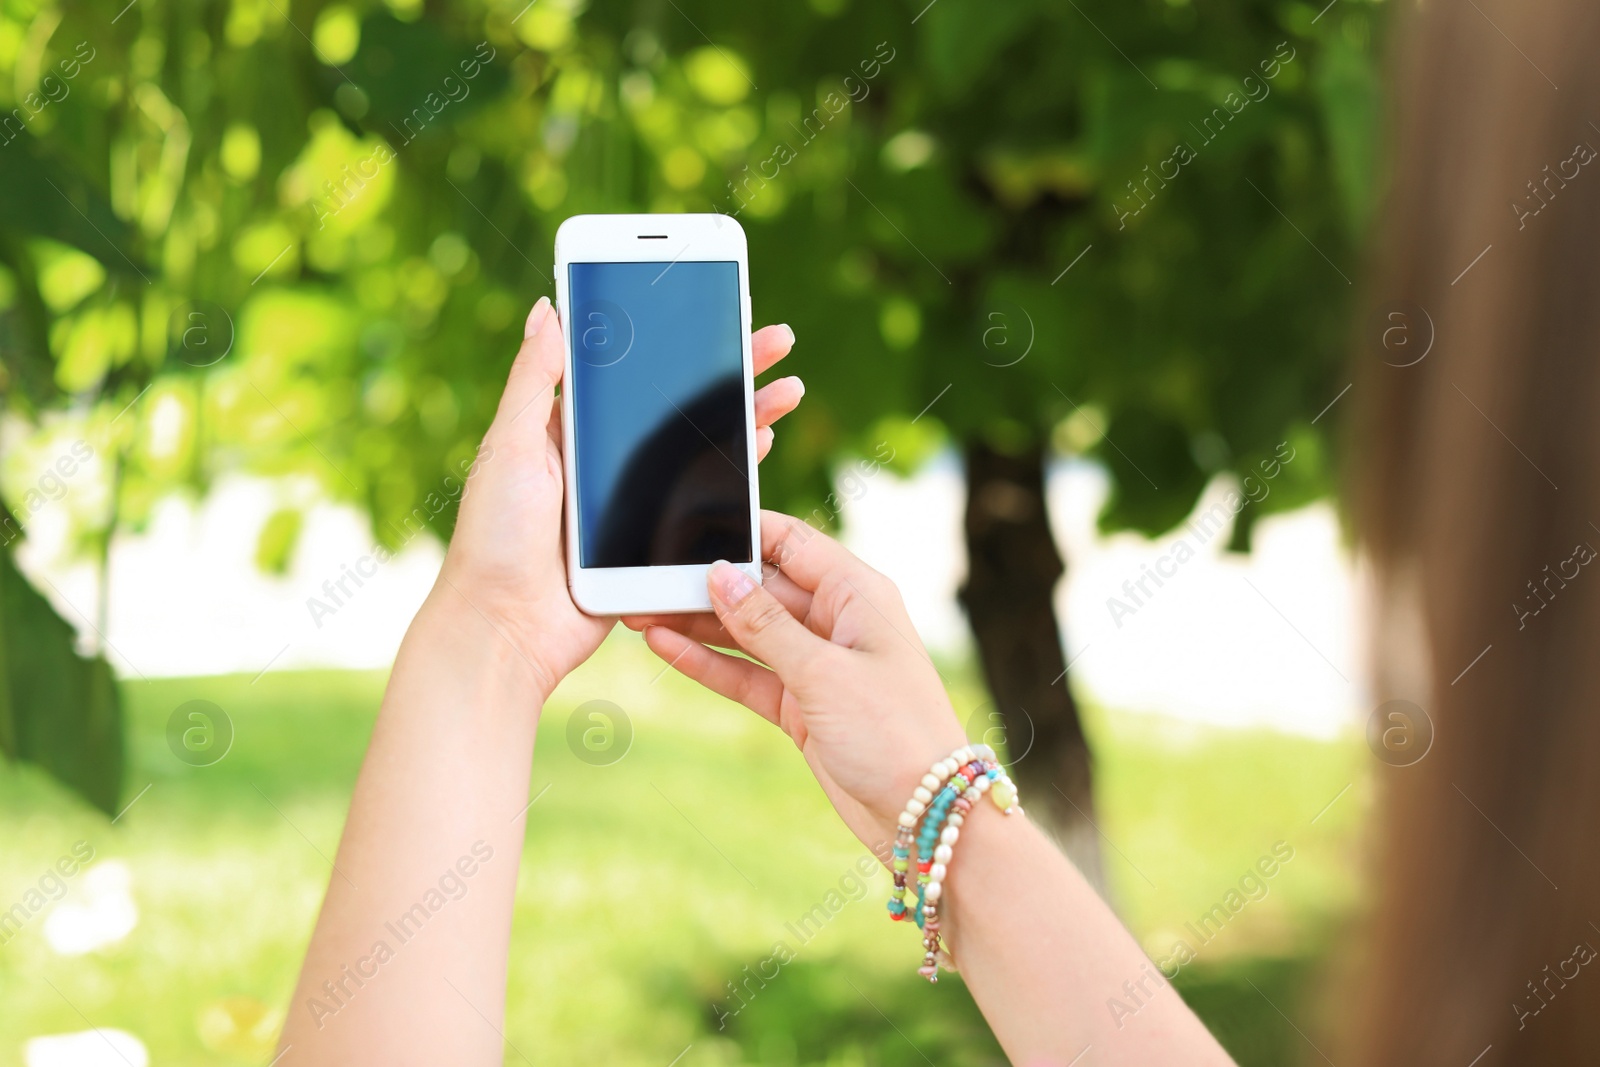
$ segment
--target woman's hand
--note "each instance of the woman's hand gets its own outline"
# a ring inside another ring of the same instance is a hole
[[[554,401],[565,363],[562,333],[548,298],[540,298],[526,321],[525,337],[461,503],[457,525],[433,597],[459,599],[491,626],[536,675],[544,697],[571,671],[595,651],[616,620],[585,615],[570,599],[563,548],[563,480],[561,406]],[[772,423],[796,408],[805,390],[797,377],[787,377],[756,390],[757,458],[765,457],[773,442]],[[759,375],[789,354],[795,338],[787,326],[769,326],[752,334],[754,370]]]
[[[897,816],[931,764],[967,742],[937,671],[912,626],[895,585],[831,538],[798,519],[773,512],[762,512],[762,557],[777,567],[760,587],[732,565],[717,564],[707,578],[716,615],[635,617],[624,623],[642,631],[650,648],[679,671],[774,722],[795,741],[831,802],[852,831],[871,849],[893,840]],[[736,648],[763,662],[756,663],[707,648],[708,643]]]

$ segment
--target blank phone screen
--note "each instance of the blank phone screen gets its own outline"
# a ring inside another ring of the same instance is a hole
[[[737,262],[569,263],[570,333],[574,356],[572,390],[580,564],[587,568],[643,567],[753,561],[741,311]]]

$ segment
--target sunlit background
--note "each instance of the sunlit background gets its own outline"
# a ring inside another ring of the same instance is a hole
[[[810,516],[896,580],[972,734],[1003,746],[1038,817],[1069,838],[1155,961],[1192,945],[1176,985],[1242,1065],[1291,1063],[1338,1014],[1324,994],[1342,932],[1360,910],[1372,766],[1360,566],[1348,551],[1337,495],[1361,250],[1379,182],[1381,4],[1164,0],[1129,3],[819,0],[780,6],[682,0],[587,7],[580,0],[330,3],[248,0],[0,4],[0,501],[0,1065],[267,1064],[285,1014],[389,663],[442,558],[457,504],[447,478],[482,436],[532,301],[549,293],[554,227],[580,211],[725,211],[747,229],[756,322],[790,322],[807,395],[761,470],[763,503]],[[990,1064],[1004,1061],[960,983],[919,984],[903,932],[881,920],[882,875],[817,928],[794,924],[840,889],[860,855],[786,741],[745,711],[679,680],[624,630],[555,694],[541,724],[511,963],[506,1059],[636,1064]],[[1208,940],[1191,928],[1274,848],[1293,857]],[[1006,677],[973,634],[1044,649],[1050,677]],[[1036,725],[1077,715],[1088,751],[1036,747]],[[378,545],[394,556],[350,595],[326,591]],[[752,996],[742,984],[782,942],[795,956]],[[1092,767],[1092,790],[1053,787]]]

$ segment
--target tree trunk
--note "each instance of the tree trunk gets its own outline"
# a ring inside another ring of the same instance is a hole
[[[976,739],[987,733],[992,743],[1003,733],[1007,756],[1029,817],[1045,830],[1104,897],[1105,890],[1099,843],[1094,825],[1090,756],[1071,689],[1052,595],[1065,569],[1050,528],[1044,481],[1045,450],[1042,441],[1018,456],[1002,453],[982,443],[969,443],[964,454],[968,493],[965,517],[968,575],[959,595],[974,633],[982,671],[994,704],[967,713],[969,734]]]

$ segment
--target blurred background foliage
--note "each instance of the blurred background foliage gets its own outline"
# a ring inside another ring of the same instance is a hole
[[[1256,520],[1327,495],[1338,481],[1332,434],[1361,246],[1381,183],[1376,152],[1385,5],[1364,0],[1082,0],[810,0],[780,5],[678,0],[587,5],[583,0],[112,0],[0,0],[0,379],[7,433],[87,441],[106,477],[78,511],[75,549],[105,567],[113,533],[141,529],[165,494],[202,495],[232,472],[310,480],[259,530],[256,564],[282,574],[317,499],[355,504],[391,549],[412,536],[407,520],[472,454],[493,412],[527,306],[551,286],[551,239],[563,218],[587,211],[720,211],[735,215],[749,234],[755,321],[792,323],[808,393],[762,470],[762,502],[832,524],[839,512],[837,477],[863,456],[909,471],[943,448],[959,451],[967,474],[968,608],[982,677],[1004,718],[1026,706],[1040,754],[1018,774],[1078,861],[1095,869],[1089,744],[1065,672],[1051,590],[1063,567],[1042,503],[1045,465],[1063,454],[1098,460],[1112,483],[1101,526],[1157,534],[1183,521],[1208,482],[1245,479],[1290,448],[1271,495],[1233,524],[1233,548],[1246,549]],[[103,645],[104,601],[88,615],[30,589],[11,563],[41,472],[8,471],[0,581],[0,751],[41,765],[109,814],[122,796],[123,724]],[[455,502],[449,495],[432,532],[448,537]]]
[[[1373,208],[1381,6],[1359,0],[1144,1],[1088,7],[1056,0],[740,4],[691,0],[586,6],[582,0],[314,3],[279,0],[137,0],[111,13],[94,4],[6,0],[0,11],[0,372],[7,414],[35,425],[67,411],[86,424],[114,487],[82,546],[103,555],[114,529],[139,529],[163,493],[203,494],[225,472],[312,476],[325,497],[359,504],[390,548],[406,537],[404,520],[474,448],[492,413],[526,306],[550,287],[551,235],[569,214],[611,211],[725,211],[749,231],[756,319],[794,325],[810,395],[762,472],[764,503],[832,521],[831,474],[852,456],[888,454],[905,471],[949,443],[967,456],[971,577],[964,594],[985,675],[1003,712],[1030,703],[1056,756],[1038,764],[1088,804],[1088,763],[1068,686],[1033,694],[1027,678],[1065,669],[1049,591],[1062,568],[1041,509],[1043,460],[1061,453],[1096,457],[1112,478],[1102,526],[1160,533],[1184,519],[1209,479],[1246,476],[1286,441],[1295,452],[1268,501],[1241,514],[1232,543],[1244,549],[1256,519],[1325,495],[1336,478],[1321,411],[1337,393],[1360,235]],[[258,563],[281,572],[294,552],[304,502],[292,502],[261,529]]]

